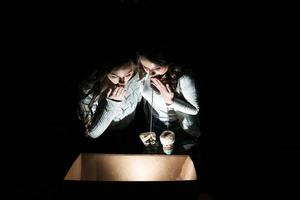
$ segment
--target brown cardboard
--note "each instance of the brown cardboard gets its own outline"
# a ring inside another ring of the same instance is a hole
[[[79,155],[72,165],[64,179],[67,180],[90,181],[157,181],[190,181],[197,180],[197,177],[194,165],[191,159],[188,155],[167,155],[139,154],[135,155],[129,154],[88,154],[84,153]]]

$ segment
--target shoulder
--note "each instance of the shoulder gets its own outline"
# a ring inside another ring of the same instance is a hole
[[[195,80],[192,76],[188,74],[185,74],[181,76],[178,80],[179,83],[182,84],[190,84],[195,82]]]
[[[132,88],[138,87],[139,83],[139,78],[138,74],[136,74],[129,80],[128,84],[128,87],[130,88],[134,87]]]
[[[178,81],[177,86],[177,91],[180,91],[186,93],[191,93],[189,92],[195,93],[196,89],[197,91],[197,86],[195,78],[193,76],[189,75],[186,74],[186,75],[181,76]]]

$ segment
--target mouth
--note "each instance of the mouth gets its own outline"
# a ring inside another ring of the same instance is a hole
[[[121,87],[125,89],[125,85],[115,84],[113,86],[114,89]]]

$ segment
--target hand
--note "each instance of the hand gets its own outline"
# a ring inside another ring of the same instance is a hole
[[[166,86],[160,81],[156,78],[151,78],[151,84],[158,90],[159,90],[160,93],[164,99],[167,105],[169,105],[173,103],[174,93],[171,89],[169,85],[170,84],[166,84]]]
[[[114,90],[110,88],[107,94],[107,98],[112,100],[119,101],[123,101],[126,94],[126,89],[123,87],[116,87]]]

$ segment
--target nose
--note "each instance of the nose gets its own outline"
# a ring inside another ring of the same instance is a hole
[[[149,71],[150,76],[154,76],[155,75],[155,71],[151,70],[152,71]]]
[[[123,77],[124,78],[119,78],[119,83],[120,85],[124,85],[125,83],[125,78]]]

